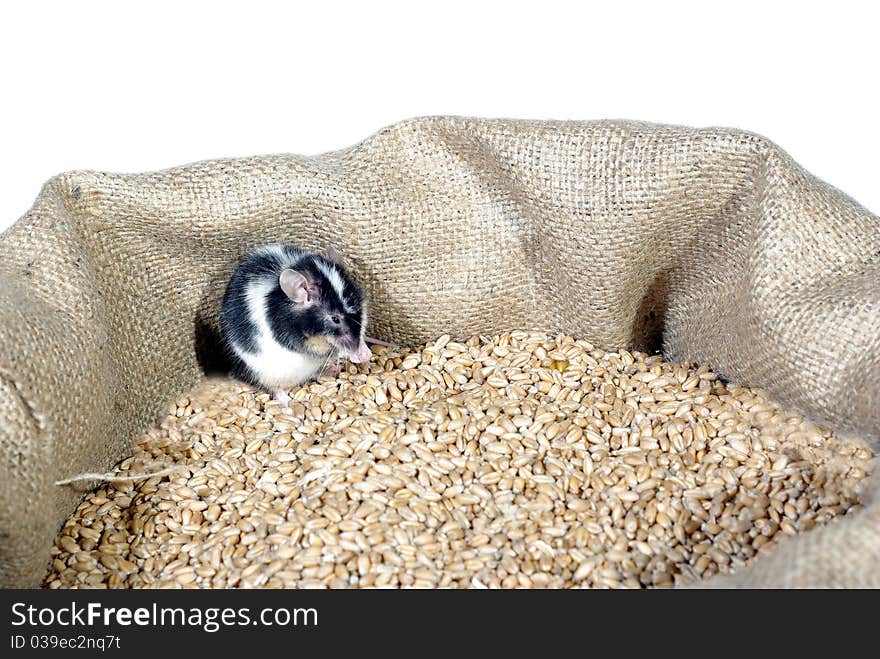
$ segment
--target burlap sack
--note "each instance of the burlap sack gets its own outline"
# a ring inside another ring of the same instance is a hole
[[[52,485],[55,480],[83,471],[106,470],[124,455],[135,434],[153,422],[163,402],[194,384],[216,356],[217,305],[225,282],[242,250],[256,243],[287,240],[313,249],[333,245],[343,253],[372,299],[372,334],[406,343],[515,328],[557,328],[607,347],[663,348],[669,357],[708,363],[736,381],[759,385],[818,421],[877,443],[880,425],[880,221],[855,202],[802,170],[780,149],[760,136],[732,130],[699,130],[623,122],[567,123],[428,118],[399,123],[348,149],[315,157],[285,155],[203,163],[139,176],[76,171],[49,180],[29,213],[0,238],[0,446],[3,472],[0,487],[0,584],[34,586],[45,572],[53,535],[81,497],[80,490]],[[880,585],[880,506],[873,504],[857,514],[795,539],[722,585]]]

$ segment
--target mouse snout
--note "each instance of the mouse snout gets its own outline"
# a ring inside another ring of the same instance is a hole
[[[355,351],[349,354],[349,360],[354,363],[365,363],[369,361],[372,355],[370,348],[366,344],[362,339],[360,341]]]
[[[356,337],[344,337],[339,343],[340,351],[341,355],[347,358],[354,363],[363,363],[369,361],[372,355],[370,349],[363,340]]]

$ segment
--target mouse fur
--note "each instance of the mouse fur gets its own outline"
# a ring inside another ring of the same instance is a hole
[[[231,361],[233,377],[269,390],[285,405],[289,402],[288,390],[318,375],[338,356],[347,358],[356,363],[369,360],[370,352],[364,340],[367,321],[366,299],[362,291],[342,265],[333,250],[326,256],[286,244],[270,244],[253,249],[241,259],[228,284],[221,304],[220,323],[221,335]]]

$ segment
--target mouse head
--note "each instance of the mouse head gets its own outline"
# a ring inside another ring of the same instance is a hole
[[[292,303],[292,313],[296,316],[294,320],[303,333],[303,343],[306,349],[322,356],[333,351],[355,363],[361,363],[369,360],[371,353],[364,340],[365,327],[367,319],[364,299],[362,293],[339,262],[333,251],[328,258],[314,255],[300,263],[296,269],[286,269],[281,272],[279,282],[282,291]]]

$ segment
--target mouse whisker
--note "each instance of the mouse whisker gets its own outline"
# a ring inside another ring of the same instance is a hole
[[[396,344],[387,342],[376,338],[364,335],[364,342],[382,346],[392,348],[396,347]],[[360,328],[362,327],[362,323],[352,318],[350,322],[356,325]]]
[[[323,361],[321,366],[318,371],[319,376],[329,364],[330,360],[334,354],[339,354],[335,349],[327,353]]]

